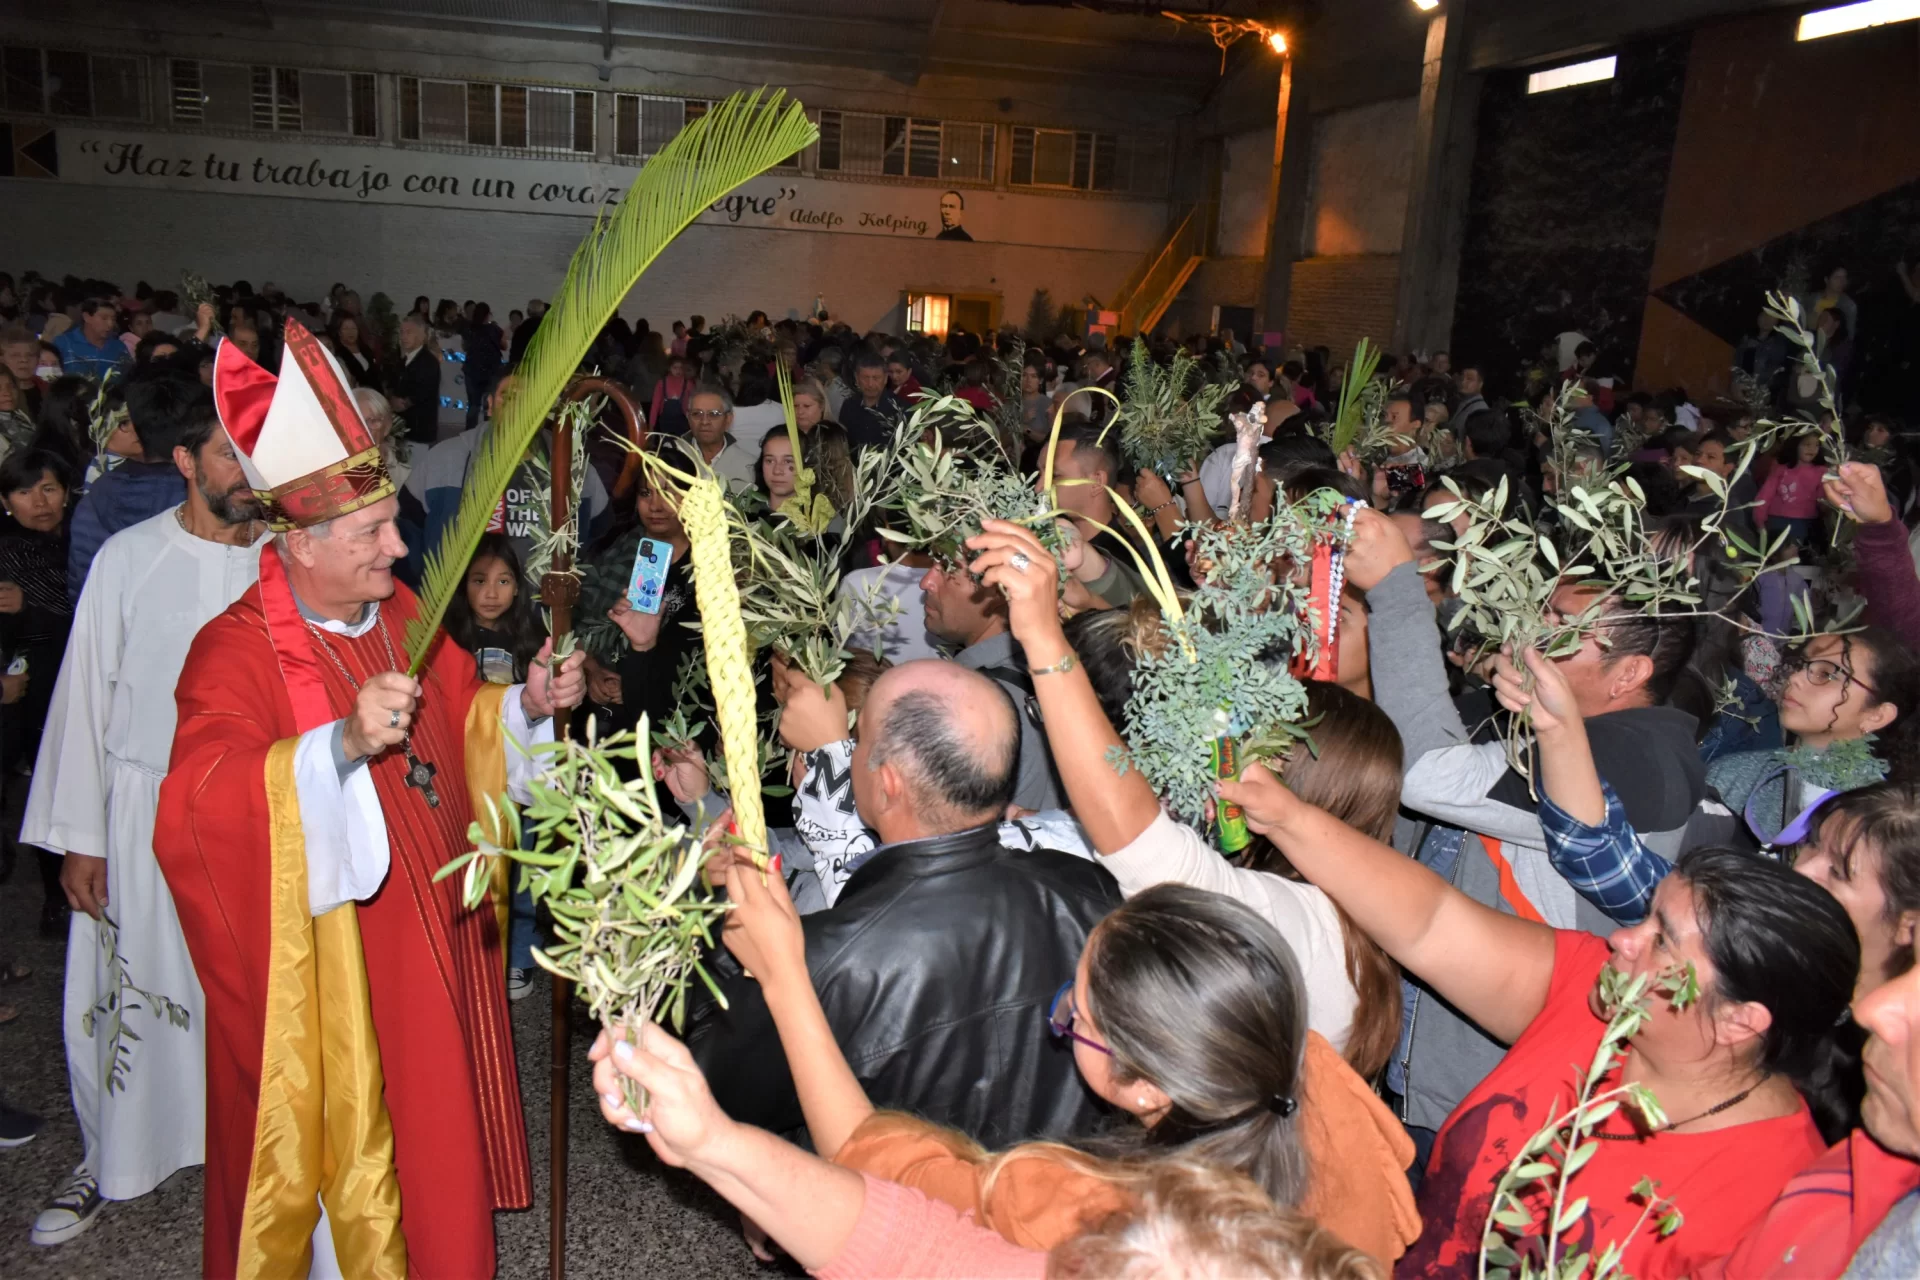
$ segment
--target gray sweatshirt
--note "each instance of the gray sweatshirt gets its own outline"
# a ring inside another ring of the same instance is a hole
[[[1509,767],[1501,741],[1475,741],[1449,694],[1445,659],[1435,613],[1414,564],[1400,565],[1368,593],[1370,658],[1376,702],[1392,718],[1404,744],[1403,817],[1395,841],[1475,901],[1515,915],[1501,888],[1500,870],[1482,837],[1493,843],[1527,902],[1550,926],[1607,935],[1617,924],[1576,893],[1551,865],[1536,803],[1524,778]],[[1621,797],[1637,829],[1662,856],[1677,858],[1688,822],[1705,794],[1704,770],[1693,743],[1694,718],[1671,708],[1649,706],[1613,712],[1588,722],[1597,767]],[[1389,1067],[1389,1083],[1404,1099],[1403,1119],[1410,1125],[1435,1130],[1502,1057],[1506,1049],[1412,978],[1405,983],[1401,1042]]]

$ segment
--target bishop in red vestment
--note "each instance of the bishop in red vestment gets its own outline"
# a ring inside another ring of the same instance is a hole
[[[441,637],[418,681],[406,676],[403,638],[416,601],[389,573],[401,554],[392,486],[331,357],[292,321],[278,380],[222,343],[214,384],[223,419],[280,536],[262,549],[261,582],[197,634],[177,688],[179,721],[154,842],[207,996],[208,1078],[206,1211],[203,1266],[206,1276],[303,1275],[316,1253],[350,1276],[486,1277],[494,1271],[493,1210],[530,1204],[530,1175],[503,984],[502,938],[494,912],[463,910],[458,877],[436,884],[433,873],[467,848],[474,793],[495,795],[529,765],[507,742],[540,736],[535,726],[585,691],[576,658],[551,673],[539,662],[525,687],[483,686],[471,657]]]

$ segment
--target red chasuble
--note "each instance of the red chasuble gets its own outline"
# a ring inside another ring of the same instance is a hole
[[[375,1050],[328,1030],[322,1051],[286,1071],[275,1059],[289,1017],[328,1027],[325,996],[286,995],[286,934],[316,937],[337,912],[309,921],[302,896],[291,908],[281,849],[302,837],[288,819],[290,741],[314,720],[348,715],[357,695],[319,646],[327,645],[359,682],[395,666],[378,625],[359,638],[312,634],[286,611],[291,601],[254,587],[198,633],[177,686],[178,728],[153,840],[206,994],[208,1069],[204,1275],[300,1273],[299,1212],[312,1208],[315,1180],[330,1179],[326,1203],[340,1241],[342,1206],[377,1198],[366,1186],[385,1179],[387,1117],[404,1249],[395,1241],[385,1256],[409,1275],[469,1280],[495,1271],[492,1210],[528,1206],[531,1180],[504,988],[500,930],[493,911],[463,909],[458,876],[433,884],[434,872],[469,847],[468,716],[498,717],[498,697],[483,697],[472,659],[442,638],[421,677],[424,692],[413,729],[414,754],[437,766],[437,809],[405,782],[406,763],[390,749],[368,765],[384,812],[392,857],[387,879],[372,899],[339,910],[349,931],[356,912]],[[298,1111],[322,1084],[328,1101],[324,1156],[317,1137],[289,1163],[280,1111]],[[377,1138],[347,1138],[332,1126],[338,1089],[379,1113]],[[416,601],[399,585],[380,612],[393,652],[404,666],[403,636]],[[263,550],[263,572],[279,569],[272,547]],[[268,1105],[261,1106],[265,1050]],[[287,1163],[308,1166],[287,1177]]]

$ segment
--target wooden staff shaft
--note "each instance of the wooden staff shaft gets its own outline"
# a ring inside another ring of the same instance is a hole
[[[549,1264],[550,1280],[565,1280],[565,1261],[569,1134],[570,1012],[571,984],[555,976],[552,983],[550,1053],[550,1223]],[[559,414],[550,445],[551,508],[549,529],[563,529],[570,517],[571,499],[572,427],[569,415]],[[551,613],[551,633],[556,639],[571,631],[571,609],[577,594],[577,580],[571,576],[572,555],[557,548],[542,583],[542,596]],[[555,738],[566,739],[570,730],[570,708],[555,709]],[[569,391],[566,402],[579,398]]]
[[[550,1077],[550,1280],[564,1280],[568,1175],[571,984],[555,977],[552,987]],[[550,448],[551,505],[549,529],[563,529],[571,516],[573,433],[571,418],[563,414],[556,417]],[[572,554],[557,548],[541,586],[542,599],[551,613],[551,633],[559,638],[572,630],[571,610],[579,595]],[[561,398],[564,405],[596,395],[604,396],[620,411],[629,438],[637,445],[643,441],[637,408],[623,385],[595,377],[577,380]],[[557,708],[555,715],[556,738],[569,737],[571,716],[569,708]]]

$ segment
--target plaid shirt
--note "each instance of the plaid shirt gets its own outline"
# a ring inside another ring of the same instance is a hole
[[[1539,802],[1539,817],[1546,839],[1550,863],[1580,894],[1612,918],[1626,925],[1641,922],[1649,914],[1655,887],[1673,865],[1646,846],[1628,820],[1623,806],[1611,786],[1600,780],[1606,805],[1604,821],[1598,826],[1587,825],[1569,815],[1543,793]]]

